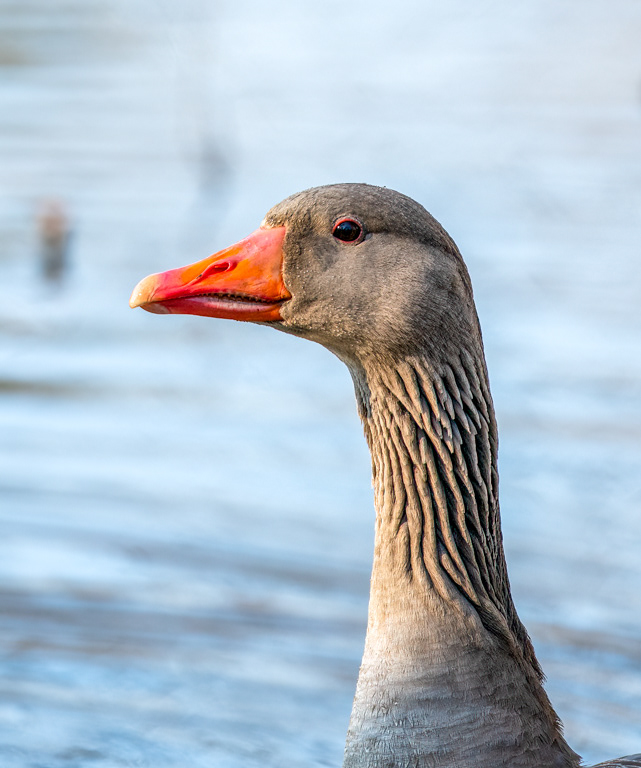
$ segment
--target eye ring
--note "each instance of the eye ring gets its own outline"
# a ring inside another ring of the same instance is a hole
[[[365,231],[363,226],[359,220],[352,216],[345,216],[337,220],[334,224],[332,229],[332,233],[335,238],[348,245],[355,245],[361,243],[365,236]]]

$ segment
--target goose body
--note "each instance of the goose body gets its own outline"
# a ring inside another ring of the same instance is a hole
[[[366,641],[346,743],[344,768],[576,768],[581,762],[565,741],[558,718],[542,686],[542,674],[531,643],[512,602],[502,542],[498,501],[497,432],[480,330],[467,269],[453,240],[428,212],[412,199],[387,189],[358,184],[343,184],[311,189],[288,198],[270,210],[259,229],[243,241],[196,264],[146,278],[135,288],[130,304],[158,313],[187,313],[260,322],[322,344],[347,364],[354,382],[357,404],[371,453],[376,512],[375,546]],[[601,764],[599,768],[641,768],[641,754]]]

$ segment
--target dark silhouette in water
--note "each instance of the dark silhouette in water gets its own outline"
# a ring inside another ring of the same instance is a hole
[[[44,202],[39,213],[38,222],[38,228],[40,251],[40,261],[42,276],[48,283],[61,285],[69,268],[69,249],[71,237],[71,228],[67,212],[62,202],[56,199],[52,199]]]

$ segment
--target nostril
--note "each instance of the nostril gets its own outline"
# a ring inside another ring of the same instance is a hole
[[[225,272],[230,270],[235,267],[235,263],[228,260],[223,260],[215,262],[209,266],[199,275],[198,279],[206,277],[210,275]]]

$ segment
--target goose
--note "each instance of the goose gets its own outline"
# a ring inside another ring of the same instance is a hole
[[[160,314],[182,313],[260,323],[322,344],[346,364],[353,379],[358,410],[371,454],[376,514],[375,539],[366,640],[346,741],[343,768],[576,768],[582,762],[563,737],[561,723],[542,686],[543,675],[527,632],[517,614],[510,592],[499,517],[496,425],[480,329],[469,274],[456,245],[439,223],[415,200],[386,188],[360,184],[336,184],[298,192],[272,208],[254,234],[198,263],[145,278],[135,287],[129,305]],[[641,753],[600,764],[600,768],[641,768]]]

